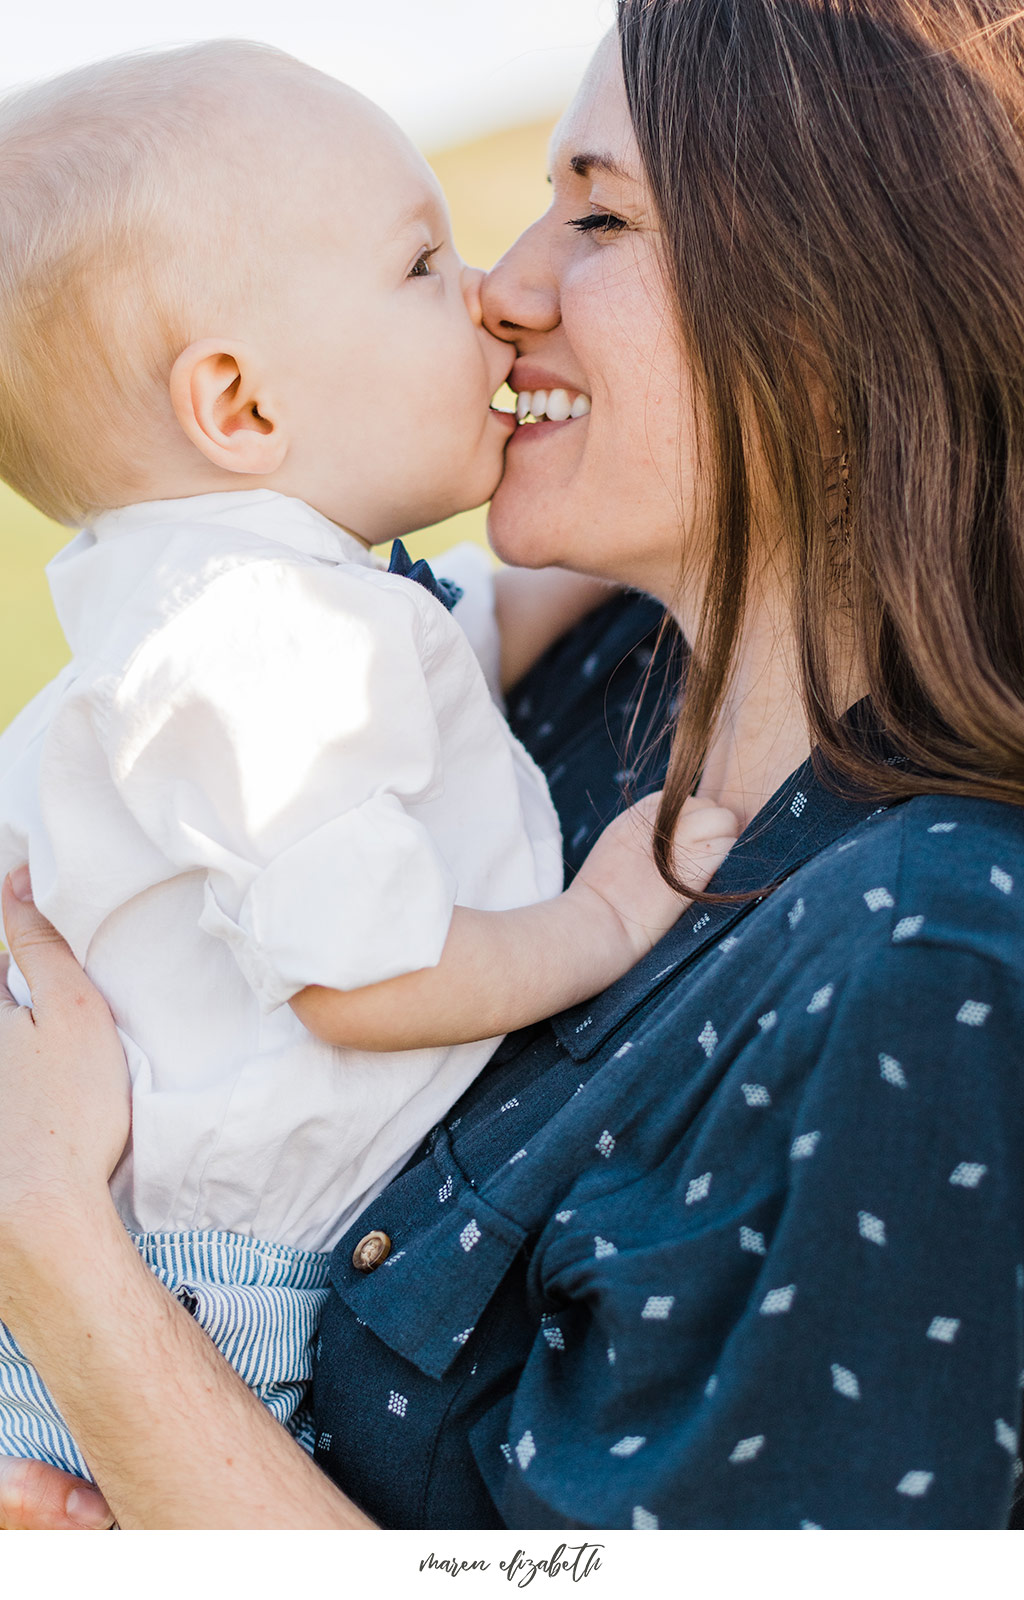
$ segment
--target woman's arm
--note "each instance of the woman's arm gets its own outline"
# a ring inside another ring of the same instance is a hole
[[[67,949],[29,900],[16,898],[9,881],[3,891],[3,917],[11,949],[33,993],[33,1010],[19,1009],[0,988],[0,1316],[41,1372],[76,1437],[122,1528],[366,1528],[374,1526],[320,1471],[251,1393],[139,1258],[110,1201],[107,1180],[125,1144],[129,1123],[129,1098],[123,1053],[108,1010]],[[39,1476],[35,1493],[53,1495],[55,1479]],[[14,1499],[29,1496],[14,1472]],[[22,1504],[23,1520],[35,1514]]]
[[[495,576],[495,611],[501,642],[501,686],[506,691],[515,686],[553,643],[584,617],[611,598],[616,591],[614,586],[602,580],[555,568],[540,569],[504,568]]]

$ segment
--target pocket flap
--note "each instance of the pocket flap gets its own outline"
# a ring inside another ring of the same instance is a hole
[[[483,1200],[451,1159],[446,1136],[442,1132],[429,1156],[392,1182],[365,1211],[332,1253],[329,1283],[358,1320],[393,1350],[433,1378],[441,1378],[468,1342],[481,1315],[526,1238],[526,1232]],[[351,1256],[362,1237],[375,1229],[387,1234],[392,1252],[374,1271],[358,1271]]]

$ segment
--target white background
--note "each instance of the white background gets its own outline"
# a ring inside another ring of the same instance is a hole
[[[423,146],[436,148],[559,111],[571,97],[589,54],[614,18],[614,0],[171,0],[7,0],[0,65],[0,89],[48,76],[105,56],[143,48],[221,37],[243,37],[271,43],[348,82],[377,101]]]

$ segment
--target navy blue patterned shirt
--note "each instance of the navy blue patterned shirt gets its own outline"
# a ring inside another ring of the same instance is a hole
[[[318,1460],[349,1494],[388,1527],[1005,1527],[1017,1480],[1024,1335],[1024,1158],[1020,1042],[1024,1036],[1024,810],[981,801],[922,797],[885,809],[839,796],[805,764],[776,794],[736,845],[713,886],[722,891],[780,886],[755,902],[693,909],[637,968],[594,1001],[516,1035],[335,1250],[315,1382]],[[556,650],[525,684],[516,706],[520,732],[547,766],[574,862],[638,777],[620,766],[624,727],[650,654],[654,608],[634,597],[608,607]],[[354,1269],[352,1249],[371,1228],[390,1236],[391,1255],[372,1273]]]

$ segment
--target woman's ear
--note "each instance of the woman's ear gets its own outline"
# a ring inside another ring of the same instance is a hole
[[[285,458],[289,444],[273,403],[265,389],[250,351],[242,344],[206,339],[194,342],[179,355],[170,373],[169,392],[174,413],[187,438],[212,463],[225,471],[262,477],[278,470]]]

